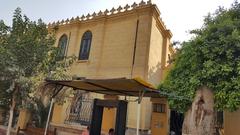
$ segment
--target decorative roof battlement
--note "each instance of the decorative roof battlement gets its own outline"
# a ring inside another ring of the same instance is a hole
[[[101,11],[101,9],[98,13],[94,12],[90,14],[89,12],[87,15],[83,15],[80,17],[78,16],[74,18],[73,16],[71,19],[69,19],[63,20],[47,24],[49,28],[52,27],[64,25],[68,24],[72,24],[78,22],[82,22],[90,20],[101,17],[105,16],[109,16],[133,10],[135,9],[144,7],[154,5],[153,3],[152,5],[152,0],[145,1],[143,0],[139,3],[134,2],[132,5],[130,5],[126,4],[124,7],[120,6],[118,8],[114,8],[114,7],[110,10],[106,9],[105,11]],[[159,20],[165,29],[166,29],[166,27],[163,21],[162,22],[162,18],[158,17]],[[157,10],[157,11],[159,14],[161,13]]]

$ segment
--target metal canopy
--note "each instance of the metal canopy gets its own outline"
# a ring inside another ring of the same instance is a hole
[[[136,134],[139,135],[140,119],[140,113],[141,107],[140,103],[141,103],[143,97],[147,97],[158,98],[164,97],[160,94],[160,91],[156,89],[150,84],[146,82],[139,78],[132,79],[120,78],[117,78],[113,79],[90,79],[70,80],[46,80],[47,84],[52,84],[56,85],[55,88],[54,93],[52,97],[52,100],[50,108],[51,108],[53,104],[54,100],[53,101],[54,98],[62,89],[65,86],[73,88],[75,90],[85,90],[85,91],[97,93],[110,95],[127,96],[131,96],[138,97],[138,100],[135,100],[138,102],[137,119],[137,123]],[[48,120],[45,131],[46,132],[48,128],[49,119],[50,117],[48,119]],[[51,112],[51,109],[50,109],[49,114],[49,116],[50,116]]]
[[[142,80],[138,78],[134,79],[118,78],[114,78],[116,79],[91,79],[71,80],[47,80],[45,81],[49,84],[54,84],[57,86],[65,86],[73,88],[75,90],[82,90],[96,93],[112,95],[126,96],[143,97],[150,97],[157,98],[162,97],[159,90],[155,89],[150,85],[152,84],[147,83]],[[61,90],[59,88],[59,90],[55,95]]]

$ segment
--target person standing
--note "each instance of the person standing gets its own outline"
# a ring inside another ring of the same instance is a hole
[[[89,135],[89,126],[86,127],[88,128],[84,130],[81,135]]]
[[[114,129],[112,127],[110,130],[109,128],[109,132],[108,135],[114,135]]]

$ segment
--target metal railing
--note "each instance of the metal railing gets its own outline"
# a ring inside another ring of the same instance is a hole
[[[67,115],[67,116],[65,120],[66,125],[67,124],[82,125],[86,126],[90,125],[91,121],[93,106],[93,99],[87,98],[81,96],[73,98],[72,103],[72,105],[71,103],[66,111]]]

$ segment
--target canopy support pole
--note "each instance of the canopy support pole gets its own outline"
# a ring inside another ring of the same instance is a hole
[[[137,109],[137,129],[136,134],[139,135],[140,122],[141,108],[141,104],[142,103],[138,102]]]
[[[62,90],[64,86],[62,85],[54,84],[56,85],[54,91],[53,90],[53,95],[51,97],[51,102],[48,114],[47,122],[46,123],[44,135],[47,135],[47,132],[49,124],[52,111],[53,105],[55,101],[54,97],[57,96],[58,93]]]
[[[47,120],[45,130],[44,135],[47,135],[48,126],[49,126],[50,117],[52,112],[53,104],[55,101],[54,97],[53,99],[52,97],[50,107]]]
[[[143,92],[139,93],[139,97],[137,103],[138,103],[137,108],[137,126],[136,131],[137,129],[136,134],[137,135],[139,135],[140,123],[141,109],[141,102],[144,95],[145,91],[141,91]]]

